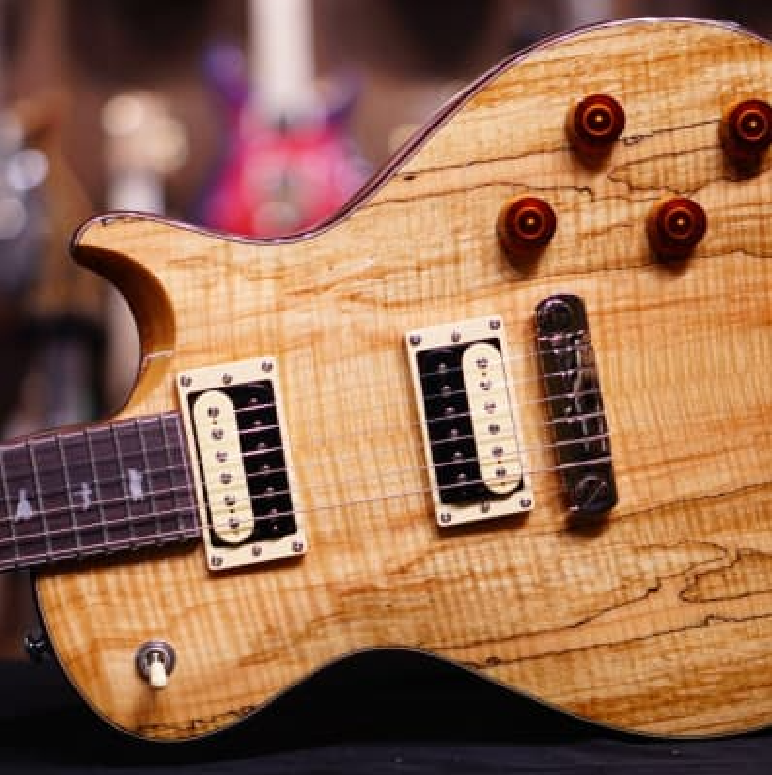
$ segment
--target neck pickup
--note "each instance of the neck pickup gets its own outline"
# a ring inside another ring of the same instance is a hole
[[[583,301],[577,296],[561,294],[548,297],[539,304],[536,311],[537,347],[557,465],[572,513],[578,517],[603,515],[617,503],[617,492],[611,459],[611,449],[600,384],[590,337],[588,318]]]

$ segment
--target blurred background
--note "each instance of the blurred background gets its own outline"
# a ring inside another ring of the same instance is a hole
[[[772,33],[770,4],[753,0],[671,0],[665,3],[640,0],[216,0],[0,0],[0,352],[4,371],[0,387],[0,439],[100,418],[120,408],[132,384],[138,358],[136,331],[121,299],[101,280],[75,267],[67,257],[68,240],[76,225],[96,212],[118,208],[151,211],[231,232],[269,237],[304,229],[334,213],[448,97],[505,56],[555,32],[606,19],[634,16],[700,16],[737,21],[763,34]],[[0,656],[20,656],[23,632],[37,630],[27,576],[20,574],[0,578]]]

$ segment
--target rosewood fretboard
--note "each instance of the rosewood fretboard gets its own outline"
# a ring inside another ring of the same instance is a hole
[[[200,535],[192,484],[180,416],[173,412],[160,415],[118,422],[34,438],[0,447],[0,570],[30,567],[116,551],[181,541]]]

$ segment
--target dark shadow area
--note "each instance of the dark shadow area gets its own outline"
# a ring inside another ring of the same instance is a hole
[[[653,740],[603,729],[567,716],[474,677],[457,668],[414,653],[390,651],[357,655],[312,677],[239,726],[202,741],[186,744],[151,744],[123,736],[99,720],[82,704],[54,664],[1,663],[0,675],[6,698],[0,717],[0,772],[50,773],[59,772],[119,773],[188,772],[279,773],[310,772],[367,773],[545,772],[554,773],[702,773],[768,773],[772,764],[772,736],[763,733],[698,741]]]

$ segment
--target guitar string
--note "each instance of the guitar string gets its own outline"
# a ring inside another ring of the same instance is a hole
[[[537,364],[538,373],[535,377],[529,375],[519,379],[505,377],[505,386],[511,389],[536,385],[541,386],[542,380],[564,377],[569,374],[576,373],[589,367],[584,365],[552,372],[542,373]],[[507,365],[519,361],[529,360],[541,352],[575,352],[579,350],[589,350],[592,344],[588,342],[541,351],[537,350],[511,355],[501,360],[502,364]],[[427,372],[419,376],[423,379],[431,379],[450,376],[464,372],[462,365],[439,371]],[[332,388],[325,388],[315,391],[315,398],[324,403],[322,399],[329,398],[337,399],[345,395],[350,388],[343,391]],[[373,388],[383,384],[382,380],[378,383],[366,380],[356,382],[357,392],[371,394]],[[403,406],[395,402],[380,404],[377,408],[379,412],[383,410]],[[221,387],[212,387],[200,391],[213,390],[219,390]],[[346,377],[346,383],[351,382],[350,377]],[[326,379],[318,382],[326,383]],[[257,378],[254,382],[261,381]]]
[[[19,533],[14,537],[0,538],[0,548],[7,546],[16,547],[20,544],[43,539],[47,541],[61,535],[81,534],[88,530],[109,530],[119,525],[136,524],[166,516],[178,516],[179,508],[120,518],[106,523],[102,521],[79,525],[76,531],[71,524],[66,527],[33,533]],[[300,514],[306,516],[316,512],[340,509],[348,507],[368,505],[396,499],[423,496],[431,493],[430,489],[421,488],[397,493],[388,493],[373,497],[353,499],[338,503],[320,505],[305,509],[299,509],[262,518],[264,520]],[[124,548],[149,545],[143,542],[144,536],[135,536],[127,538],[107,540],[103,543],[56,550],[50,553],[42,552],[35,555],[26,555],[17,559],[24,562],[14,563],[9,567],[25,566],[29,563],[34,563],[36,558],[44,559],[58,552],[69,559],[88,553],[89,548],[97,550],[100,554],[120,544],[126,544]],[[179,528],[147,537],[151,543],[161,543],[165,539],[189,537],[198,537],[204,528],[198,523],[195,528]],[[563,491],[559,488],[541,492],[535,489],[533,494],[543,498],[558,494]],[[210,526],[216,531],[217,527],[230,528],[230,520]],[[125,497],[113,500],[117,504],[126,504]],[[165,494],[182,488],[172,488],[161,492]],[[611,458],[604,458],[596,462],[609,462]],[[110,505],[109,499],[102,504]],[[72,514],[69,510],[59,509],[66,512]],[[0,568],[5,563],[0,560]],[[538,470],[532,473],[543,473]],[[190,507],[195,510],[195,504]]]
[[[91,507],[101,508],[124,504],[131,509],[132,498],[124,493],[113,498],[100,498],[90,501],[88,508],[76,507],[71,503],[56,508],[50,508],[40,512],[48,518],[54,518],[58,515],[73,515],[79,512],[84,513]],[[561,472],[574,467],[588,466],[588,461],[578,461],[553,467],[523,469],[514,476],[497,478],[496,482],[500,484],[519,483],[522,478]],[[190,492],[190,487],[172,486],[146,492],[149,500],[179,492]],[[204,499],[205,505],[214,511],[213,497],[231,491],[226,487],[218,489],[206,488],[208,497]],[[391,471],[390,477],[399,478],[404,474],[413,474],[416,470],[427,471],[429,466]],[[287,495],[287,490],[270,495],[262,494],[249,496],[250,502],[274,498],[280,495]],[[391,494],[387,497],[397,497],[404,495],[431,494],[434,490],[430,487],[426,489]],[[448,485],[452,488],[486,483],[484,479],[468,479],[462,483]],[[338,503],[314,507],[311,511],[321,508],[342,508],[351,505],[352,501],[342,501]],[[9,523],[19,526],[24,524],[24,520],[17,520],[9,516],[0,520],[0,524]],[[186,466],[167,466],[168,471],[180,471],[187,470]],[[609,462],[609,456],[594,458],[593,463]],[[150,512],[135,517],[140,520],[152,517],[154,513]],[[100,521],[83,525],[87,528],[101,526]],[[158,516],[174,513],[177,510],[161,511]],[[45,530],[37,534],[27,533],[27,536],[44,536]],[[316,493],[321,489],[320,485],[310,489]],[[120,522],[116,521],[107,523],[107,528]],[[275,514],[275,516],[285,516],[292,512]],[[43,493],[43,497],[53,497],[51,493]],[[272,519],[273,515],[265,515],[262,519]],[[214,527],[223,527],[227,523],[218,523]],[[534,487],[534,494],[544,494]],[[69,495],[64,491],[59,491],[60,496]],[[338,488],[346,483],[336,482]],[[360,480],[361,483],[367,484],[369,480]],[[379,501],[379,496],[370,500]],[[382,475],[381,479],[388,478]]]
[[[519,460],[522,454],[539,454],[551,451],[561,447],[608,439],[610,435],[606,433],[588,435],[576,440],[565,439],[537,445],[519,446],[508,455],[500,455],[497,459],[504,463],[513,460]],[[394,476],[402,476],[420,471],[424,472],[431,468],[436,469],[446,466],[457,465],[461,462],[482,462],[479,456],[467,458],[463,461],[452,461],[430,465],[423,465],[407,469],[396,469],[381,471],[379,475],[383,478]],[[580,422],[601,418],[605,414],[600,410],[556,419],[542,423],[537,429],[542,429],[571,421]],[[284,451],[284,445],[273,447],[266,447],[240,453],[242,460]],[[72,496],[79,495],[80,491],[76,487],[56,490],[49,489],[40,494],[46,497],[52,497],[66,494]],[[125,473],[115,477],[99,477],[99,484],[103,486],[124,484],[126,480]],[[264,472],[247,473],[247,478],[270,474],[281,474],[288,473],[286,467],[276,467]],[[511,419],[509,412],[502,411],[495,414],[484,415],[486,422],[494,422],[499,418]],[[504,434],[497,438],[503,446],[519,440],[517,434]],[[476,439],[474,434],[465,434],[447,440],[443,443],[457,443]],[[141,472],[149,477],[170,470],[171,466],[162,466]],[[238,435],[245,435],[279,428],[274,424],[256,429],[241,431]],[[169,451],[164,447],[154,447],[146,450],[147,456]],[[358,479],[350,479],[339,483],[343,485],[351,485],[364,480]],[[0,499],[0,504],[12,504],[14,499],[10,496]],[[473,417],[473,413],[455,414],[452,419]],[[121,462],[125,462],[126,455],[117,450]],[[560,466],[556,466],[551,470],[559,470]],[[25,444],[25,448],[29,453],[29,448]],[[45,470],[44,475],[50,472]],[[81,434],[69,434],[75,436]]]
[[[410,472],[407,469],[402,471],[393,471],[381,472],[380,476],[383,478],[389,478],[398,475],[403,475]],[[245,407],[235,411],[249,411],[250,409],[253,411],[260,411],[266,408],[266,405],[260,405],[256,407]],[[581,439],[580,441],[567,440],[569,441],[559,442],[552,445],[548,445],[542,448],[542,450],[553,446],[555,446],[566,443],[571,444],[581,443]],[[541,403],[547,401],[555,400],[555,396],[548,398],[540,399],[536,401],[531,401],[526,403]],[[551,470],[559,470],[560,466],[554,468],[538,470],[540,469],[534,469],[529,473],[545,472]],[[458,462],[451,461],[446,464],[441,463],[433,467],[436,469],[438,466],[458,464]],[[501,457],[496,463],[506,463],[509,458],[507,457]],[[539,448],[521,448],[521,452],[533,451]],[[588,415],[583,417],[580,415],[570,419],[578,420],[587,419]],[[206,491],[214,496],[218,493],[214,491],[209,487]],[[507,392],[507,385],[501,387],[498,392]],[[147,495],[152,498],[158,495],[160,493],[152,492]],[[44,497],[51,497],[51,492],[45,493],[39,493]],[[99,506],[103,504],[99,501],[94,501],[91,505]],[[576,392],[571,394],[568,394],[564,397],[576,397]],[[439,372],[436,374],[447,376],[447,370],[444,372]],[[104,480],[100,480],[100,485],[108,484]],[[475,482],[467,482],[462,485],[467,486]],[[436,396],[438,398],[448,398],[447,394],[444,396]],[[115,426],[105,426],[114,431]],[[582,441],[587,442],[594,439],[586,438]],[[261,450],[259,454],[265,454],[265,452],[270,450]],[[556,422],[562,422],[565,418],[559,418]],[[424,470],[428,468],[428,466],[420,466]],[[118,501],[123,502],[125,498],[119,498]],[[563,375],[571,372],[561,372],[560,375]],[[284,494],[286,493],[275,493],[273,497],[277,495]],[[280,472],[278,469],[275,471],[271,471],[271,473]],[[522,475],[526,475],[530,472],[525,471]],[[594,393],[595,390],[591,391],[585,391],[589,393]],[[68,495],[71,495],[73,491],[68,491]],[[8,502],[11,502],[11,499],[4,499]],[[459,416],[463,416],[465,414],[461,412]],[[121,477],[119,481],[123,482],[123,477]],[[433,398],[434,396],[428,396],[429,399]],[[489,422],[492,418],[490,416],[488,420]],[[154,450],[149,450],[146,452],[151,452]],[[71,509],[65,509],[65,511],[69,511]],[[258,497],[266,497],[264,496],[255,496]],[[551,351],[555,351],[553,347]],[[424,376],[432,376],[431,374]],[[603,434],[604,438],[607,434]],[[473,458],[471,462],[475,462]],[[455,392],[462,392],[460,391],[452,391]],[[10,516],[7,520],[10,521]],[[558,377],[558,374],[554,375]],[[417,423],[413,423],[414,426]],[[341,505],[347,505],[346,503]],[[29,536],[31,534],[25,534]],[[519,455],[517,457],[519,460]],[[225,490],[220,490],[221,492]],[[64,494],[63,492],[59,494]],[[119,455],[120,457],[120,450]]]
[[[484,465],[478,456],[461,460],[453,460],[430,465],[423,465],[399,469],[388,469],[379,473],[379,480],[399,479],[413,475],[418,471],[425,475],[430,471],[467,463]],[[580,441],[568,440],[559,441],[550,446],[575,446],[609,439],[608,432],[584,437]],[[530,449],[525,447],[506,455],[502,454],[494,459],[494,464],[505,465],[513,461],[520,462],[523,457],[517,452],[526,452]],[[79,491],[75,489],[44,490],[40,495],[44,498],[61,497],[67,496],[70,502]],[[352,489],[356,485],[368,484],[373,480],[361,478],[336,479],[335,487]],[[518,469],[520,476],[528,476],[534,473],[547,473],[565,470],[566,464],[537,469],[533,468]],[[246,480],[287,473],[289,469],[278,467],[266,471],[246,473]],[[207,493],[212,499],[221,495],[232,493],[233,488],[220,481],[218,487],[206,486]],[[251,500],[267,500],[291,494],[291,490],[278,489],[271,492],[250,496]],[[134,499],[124,493],[121,497],[109,500],[97,499],[90,501],[89,506],[109,505]],[[185,465],[167,466],[153,469],[151,476],[186,470]],[[54,510],[46,510],[49,515],[64,512],[86,510],[82,507],[72,505]],[[125,485],[125,476],[111,479],[100,479],[100,485]],[[304,492],[316,493],[330,489],[330,485],[315,485],[304,488]],[[452,484],[448,487],[463,486],[485,483],[485,478],[467,480],[460,484]],[[146,494],[151,498],[165,494],[164,490],[152,490]],[[241,458],[264,453],[250,452],[241,454]],[[17,521],[10,517],[0,518],[0,524],[9,520]],[[586,465],[594,461],[579,461],[576,465]],[[508,477],[500,477],[497,481],[504,482],[508,481]],[[6,499],[0,502],[12,503],[14,499]]]
[[[80,544],[76,547],[57,549],[18,556],[18,544],[47,537],[44,533],[32,534],[21,534],[11,539],[0,539],[0,548],[11,545],[17,550],[15,556],[6,560],[0,560],[0,571],[26,568],[62,559],[67,560],[72,559],[79,560],[94,556],[101,556],[111,551],[129,550],[139,548],[149,548],[166,544],[173,540],[187,540],[201,537],[204,528],[197,522],[192,528],[178,528],[159,534],[148,536],[149,542],[142,536],[134,536],[130,538],[112,539],[110,544]],[[333,510],[349,506],[362,506],[377,502],[421,496],[427,494],[426,490],[388,494],[377,498],[354,499],[344,504],[332,504],[291,512],[291,515],[300,514],[306,515],[316,511]],[[107,529],[118,523],[138,522],[147,517],[157,518],[169,515],[178,518],[177,509],[163,512],[116,520],[106,525]],[[554,488],[541,492],[534,492],[544,499],[563,493],[562,488]],[[99,522],[86,525],[76,531],[81,538],[83,532],[90,529],[100,530],[106,526]],[[70,535],[74,532],[72,526],[48,532],[48,538],[57,533]]]
[[[557,400],[598,394],[596,387],[582,391],[575,391],[552,396],[548,398],[531,399],[519,403],[518,408],[544,404]],[[570,421],[581,421],[601,416],[602,412],[598,411],[572,415],[543,422],[541,427],[547,427]],[[448,422],[450,417],[442,417],[428,420],[424,423],[412,420],[400,424],[400,429],[414,430],[440,422]],[[238,436],[244,436],[279,429],[278,424],[269,424],[250,429],[239,429]],[[238,408],[233,411],[241,413],[250,412],[260,412],[266,409],[276,409],[276,402]],[[558,444],[543,444],[536,447],[520,447],[521,450],[535,453],[553,449]],[[509,392],[506,384],[487,394],[490,398],[505,395],[509,399]],[[511,412],[505,411],[509,408],[505,406],[501,413],[489,414],[487,420],[491,423],[499,416],[511,420]],[[44,438],[66,438],[72,436],[82,437],[83,432],[72,432]],[[473,416],[471,412],[456,412],[452,419],[463,420]],[[100,479],[101,484],[110,484],[123,481],[125,477],[121,475],[115,479]],[[268,447],[260,450],[259,455],[279,451],[283,447]],[[448,395],[433,394],[428,396],[428,400],[439,399],[449,399]],[[165,448],[153,448],[146,450],[150,454],[165,451]],[[108,429],[121,426],[117,423],[98,427]],[[459,441],[467,440],[474,437],[467,434],[456,439]],[[9,497],[4,499],[0,498],[0,503],[8,503],[13,500]],[[548,376],[561,376],[565,372],[556,372]],[[368,431],[372,434],[379,429],[370,427]],[[144,419],[152,422],[155,418],[137,418],[138,421]],[[23,447],[28,450],[32,447],[24,442]],[[466,392],[459,390],[452,393],[456,395]],[[59,490],[49,494],[62,494]],[[156,471],[145,471],[149,475]],[[277,469],[278,473],[283,469]]]

